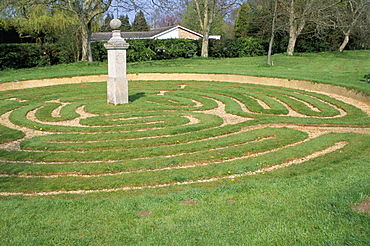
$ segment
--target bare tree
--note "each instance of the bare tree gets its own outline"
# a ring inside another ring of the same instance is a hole
[[[201,53],[201,57],[208,57],[209,38],[211,27],[213,23],[218,12],[223,11],[229,8],[235,4],[239,0],[194,0],[197,16],[200,26],[202,30],[203,37]]]
[[[298,37],[302,32],[307,23],[316,23],[323,22],[323,20],[326,20],[330,11],[328,11],[334,4],[341,0],[326,0],[322,1],[318,0],[304,0],[306,1],[298,0],[282,0],[281,2],[287,21],[287,29],[289,36],[288,46],[286,51],[287,55],[293,55],[296,43]]]
[[[92,62],[91,44],[92,25],[95,17],[99,16],[105,12],[113,5],[117,10],[119,9],[125,11],[139,10],[144,8],[146,1],[142,0],[42,0],[45,1],[52,1],[57,7],[61,6],[69,10],[77,16],[80,21],[81,29],[82,53],[82,61]],[[157,0],[160,1],[165,1],[163,0]]]
[[[92,62],[91,44],[92,24],[95,17],[107,11],[111,4],[113,0],[67,0],[67,9],[74,13],[80,21],[81,29],[82,53],[82,61]]]
[[[344,39],[340,47],[338,48],[341,53],[347,45],[349,41],[350,35],[353,30],[364,16],[369,13],[370,4],[369,0],[343,0],[335,6],[333,15],[334,19],[334,26],[340,29],[344,35]]]
[[[276,29],[276,25],[278,14],[278,0],[273,0],[272,16],[271,21],[271,34],[269,43],[267,60],[267,64],[271,66],[273,65],[273,63],[271,59],[272,52],[272,48],[274,40]]]

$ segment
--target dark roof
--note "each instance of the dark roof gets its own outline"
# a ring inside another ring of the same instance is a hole
[[[149,31],[137,32],[121,32],[121,37],[125,39],[150,39],[159,34],[175,27],[176,26],[169,26],[171,27],[166,27],[150,29]],[[91,41],[108,41],[112,36],[112,32],[99,32],[97,33],[93,33],[91,37]]]

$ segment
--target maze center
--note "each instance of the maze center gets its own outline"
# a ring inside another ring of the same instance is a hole
[[[322,92],[246,83],[210,81],[130,81],[129,88],[129,104],[114,106],[106,103],[106,83],[101,82],[59,85],[0,92],[0,121],[1,131],[0,154],[1,178],[12,177],[19,186],[3,185],[0,195],[43,195],[65,193],[86,193],[149,188],[238,179],[251,175],[255,175],[298,164],[302,165],[320,157],[342,155],[349,155],[346,149],[359,145],[370,137],[369,117],[370,109],[368,104],[351,98]]]

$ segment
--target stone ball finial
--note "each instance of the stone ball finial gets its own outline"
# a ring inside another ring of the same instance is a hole
[[[120,29],[118,28],[121,26],[122,22],[118,19],[112,19],[110,22],[110,27],[114,30]]]

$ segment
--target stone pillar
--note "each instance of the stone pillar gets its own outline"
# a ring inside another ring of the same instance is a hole
[[[108,52],[108,69],[107,92],[107,103],[116,105],[128,103],[128,81],[126,75],[126,51],[129,46],[121,36],[120,30],[113,30],[113,34],[111,39],[104,45]],[[120,27],[121,23],[118,19],[113,19],[110,24],[112,29],[116,29]]]

